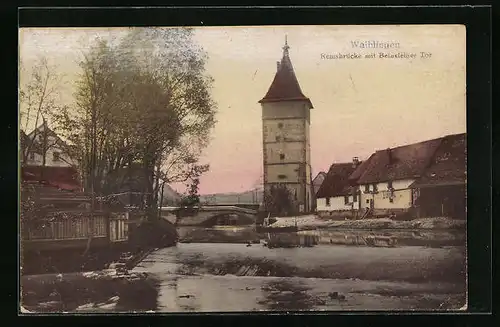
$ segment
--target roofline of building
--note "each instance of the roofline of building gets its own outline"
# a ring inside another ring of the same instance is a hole
[[[463,135],[465,135],[468,133],[464,132],[462,133],[448,134],[443,136],[425,140],[406,144],[402,145],[399,145],[395,147],[389,147],[385,149],[381,149],[375,150],[375,152],[374,153],[386,151],[389,149],[391,150],[396,149],[398,149],[417,144],[422,143],[424,143],[434,141],[443,140],[448,137]]]
[[[258,103],[267,103],[278,102],[297,101],[306,101],[310,105],[310,109],[314,109],[314,108],[310,99],[306,97],[302,98],[301,97],[299,98],[284,98],[278,99],[268,98],[264,98],[258,101]]]

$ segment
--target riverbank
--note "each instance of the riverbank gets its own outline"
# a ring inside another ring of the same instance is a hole
[[[432,230],[441,229],[449,230],[454,229],[465,229],[466,225],[466,220],[456,220],[442,217],[430,218],[424,218],[405,221],[392,220],[388,218],[353,220],[328,220],[320,218],[316,215],[304,215],[306,216],[288,217],[275,217],[276,221],[269,227],[284,227],[297,226],[299,230],[324,229],[409,229],[407,230],[416,229]]]
[[[75,273],[32,275],[20,277],[22,313],[68,312],[108,310],[117,310],[121,307],[133,307],[140,311],[152,310],[156,307],[157,289],[154,279],[149,278],[148,273],[122,271],[113,269]]]

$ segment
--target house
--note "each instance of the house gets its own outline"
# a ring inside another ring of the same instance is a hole
[[[350,177],[361,164],[356,156],[351,163],[336,163],[332,164],[327,174],[316,195],[317,201],[317,211],[320,216],[327,216],[333,218],[355,217],[359,208],[359,194],[358,189],[354,182]]]
[[[35,166],[66,167],[77,166],[77,161],[70,157],[70,146],[59,137],[53,130],[49,128],[45,121],[43,124],[34,129],[31,133],[27,134],[22,130],[20,136],[21,159],[22,165]]]
[[[466,159],[467,155],[466,144],[466,134],[447,135],[443,138],[430,164],[422,176],[410,185],[413,197],[413,205],[415,209],[415,213],[417,217],[443,216],[452,217],[456,219],[466,219]]]
[[[441,171],[444,175],[449,176],[448,171],[444,164],[437,164],[436,159],[444,150],[451,163],[464,161],[458,158],[450,159],[454,155],[461,157],[465,156],[456,154],[465,148],[454,152],[446,152],[448,140],[461,137],[452,135],[439,138],[378,151],[371,155],[367,161],[356,170],[350,179],[355,179],[360,191],[360,208],[365,208],[370,211],[370,216],[383,217],[394,215],[401,217],[415,216],[415,195],[422,188],[418,185],[424,185],[428,174],[433,174],[430,168],[435,167],[436,171]]]

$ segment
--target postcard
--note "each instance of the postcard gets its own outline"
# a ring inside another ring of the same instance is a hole
[[[446,311],[467,309],[466,220],[466,28],[462,25],[377,25],[301,26],[281,26],[84,28],[21,28],[19,34],[19,122],[21,289],[21,313],[182,312],[407,311]]]

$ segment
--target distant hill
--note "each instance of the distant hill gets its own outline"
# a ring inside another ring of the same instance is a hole
[[[214,194],[200,195],[200,202],[208,204],[252,204],[261,203],[263,200],[263,189],[255,189],[244,192],[238,193],[220,193]]]

